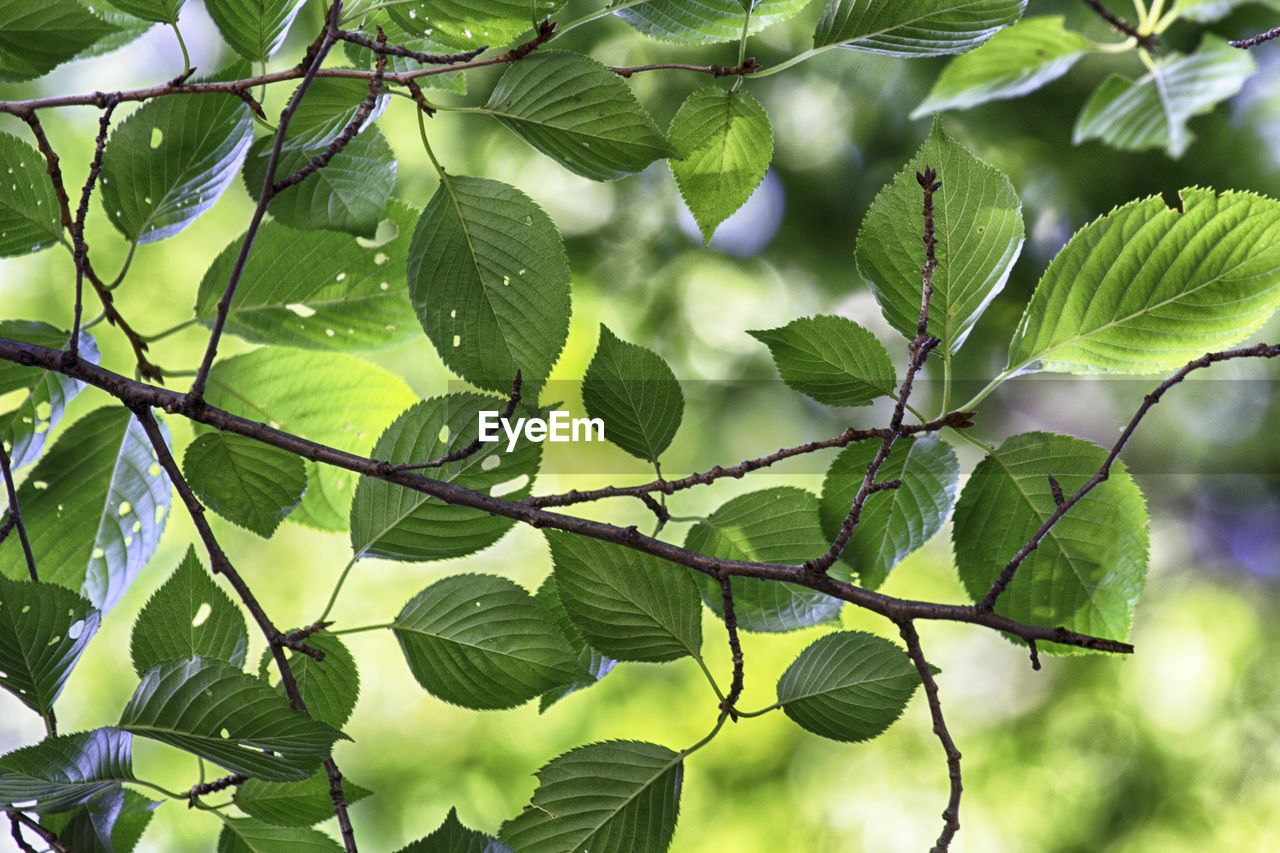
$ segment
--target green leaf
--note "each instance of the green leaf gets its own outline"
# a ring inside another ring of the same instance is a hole
[[[970,53],[953,59],[934,83],[929,95],[911,114],[911,119],[948,109],[964,109],[993,100],[1018,97],[1036,90],[1064,75],[1086,53],[1095,49],[1095,44],[1079,33],[1065,28],[1063,16],[1045,16],[1025,19],[993,36],[989,41]]]
[[[581,54],[561,51],[540,51],[509,67],[494,89],[485,109],[529,144],[577,174],[598,181],[615,180],[640,171],[655,160],[678,155],[620,77],[601,64]]]
[[[38,459],[47,440],[59,423],[68,404],[84,388],[84,383],[56,372],[33,367],[25,367],[13,362],[2,362],[0,366],[0,395],[22,390],[21,400],[15,409],[0,415],[0,440],[9,452],[12,470],[16,470]],[[27,342],[53,349],[63,349],[68,342],[69,333],[41,322],[10,320],[0,322],[0,337]],[[95,340],[87,333],[81,332],[78,349],[79,358],[97,365],[99,356]]]
[[[1127,639],[1134,609],[1144,586],[1148,551],[1148,517],[1143,497],[1122,463],[1115,462],[1108,480],[1097,487],[1062,517],[1019,568],[1012,582],[996,604],[996,612],[1024,623],[1057,627],[1117,640]],[[982,600],[997,575],[1057,508],[1048,477],[1053,476],[1067,496],[1079,489],[1102,466],[1108,451],[1074,437],[1043,433],[1024,433],[1009,438],[973,470],[956,505],[953,532],[957,571],[973,601]],[[1041,644],[1041,649],[1073,651],[1072,647]]]
[[[43,714],[51,709],[67,678],[99,626],[101,615],[90,603],[69,590],[53,584],[0,578],[0,685],[37,713]]]
[[[564,0],[486,0],[408,0],[387,6],[387,12],[397,25],[416,37],[426,37],[443,44],[465,49],[483,47],[501,47],[530,31],[530,22],[553,16],[564,4]]]
[[[169,579],[154,593],[140,612],[133,629],[130,650],[134,669],[140,676],[153,665],[166,660],[180,660],[198,656],[225,660],[237,668],[244,665],[248,644],[248,636],[243,614],[227,594],[217,586],[201,564],[193,547],[189,546],[184,558]]]
[[[1229,14],[1240,6],[1253,4],[1262,5],[1274,10],[1277,6],[1275,0],[1176,0],[1180,19],[1202,23],[1208,23],[1219,20]]]
[[[366,454],[380,431],[417,398],[400,378],[362,359],[335,353],[288,351],[271,346],[217,362],[211,372],[205,399],[214,406],[345,451]],[[357,476],[344,470],[309,462],[307,466],[308,488],[299,507],[288,518],[327,530],[345,530]]]
[[[77,591],[104,612],[116,603],[155,551],[171,502],[170,485],[158,463],[146,435],[126,408],[114,406],[94,410],[69,427],[39,462],[17,492],[41,579]],[[27,577],[26,560],[15,535],[0,543],[0,573],[11,578]]]
[[[424,210],[409,246],[407,274],[410,297],[422,326],[445,364],[467,381],[486,389],[508,392],[518,369],[522,373],[527,399],[535,399],[567,339],[570,310],[569,267],[561,237],[549,217],[535,203],[517,189],[497,181],[465,177],[445,177]]]
[[[377,35],[376,27],[381,25],[389,42],[418,52],[438,55],[452,53],[455,47],[430,39],[414,35],[400,27],[390,16],[386,8],[376,8],[371,12],[365,14],[359,30],[367,39],[375,40]],[[439,73],[416,78],[418,85],[425,89],[438,89],[465,96],[468,90],[465,72]],[[348,60],[357,67],[372,70],[375,66],[375,55],[372,50],[349,41],[343,41],[343,48]],[[422,69],[422,64],[412,58],[387,55],[386,74],[410,72]],[[388,8],[405,8],[399,4]]]
[[[110,136],[102,159],[101,200],[108,218],[127,239],[143,243],[153,242],[178,233],[211,207],[234,180],[252,139],[252,116],[249,107],[233,96],[201,94],[166,97],[149,101],[117,126]]]
[[[645,553],[569,533],[544,531],[551,549],[556,587],[559,597],[574,626],[592,647],[618,660],[664,662],[686,656],[700,658],[702,612],[697,588],[686,569]]]
[[[222,517],[263,537],[270,537],[288,514],[300,503],[307,484],[305,464],[300,457],[250,438],[232,433],[212,432],[198,436],[188,447],[183,458],[183,472],[192,489],[204,504]]]
[[[618,10],[615,14],[640,32],[652,38],[683,45],[704,45],[739,40],[743,33],[744,4],[739,0],[651,0],[645,3]],[[792,18],[808,5],[811,0],[762,0],[754,5],[748,27],[748,34],[754,34],[772,25]]]
[[[662,853],[668,849],[677,820],[683,771],[683,756],[657,744],[634,741],[613,741],[582,746],[553,760],[537,772],[539,783],[530,803],[521,814],[503,824],[498,837],[521,853],[561,853],[568,850],[589,850],[593,853]]]
[[[0,757],[0,803],[6,810],[34,800],[34,806],[22,805],[21,810],[43,813],[69,810],[89,801],[104,792],[134,778],[131,766],[131,735],[115,728],[105,727],[81,733],[51,736],[38,744],[22,748]]]
[[[160,802],[150,800],[130,788],[112,787],[72,811],[49,813],[41,816],[41,825],[57,834],[61,842],[77,853],[130,853],[134,850]]]
[[[1169,209],[1158,196],[1125,204],[1079,230],[1056,256],[1037,285],[1010,345],[1010,371],[1046,370],[1082,373],[1147,373],[1175,368],[1208,351],[1230,346],[1260,327],[1280,304],[1280,203],[1251,194],[1194,188],[1182,190],[1182,211]]]
[[[871,332],[842,316],[819,315],[811,318],[800,318],[782,327],[769,330],[747,330],[749,334],[769,347],[773,359],[786,385],[822,403],[835,406],[858,406],[867,404],[880,397],[896,395],[896,374],[888,353]]]
[[[602,323],[597,350],[586,371],[582,386],[583,403],[589,416],[603,421],[605,438],[629,453],[655,463],[669,445],[681,422],[684,404],[682,391],[671,369],[662,358],[649,349],[620,340]]]
[[[948,137],[935,117],[932,133],[914,156],[874,200],[859,231],[855,256],[860,273],[869,281],[888,322],[910,339],[916,335],[922,298],[922,268],[925,264],[924,225],[921,209],[923,194],[915,175],[927,166],[934,167],[943,186],[933,196],[937,267],[933,274],[928,331],[942,340],[942,349],[949,354],[957,351],[988,304],[1002,290],[1021,249],[1024,233],[1020,201],[1007,177]]]
[[[457,819],[456,808],[451,808],[443,823],[427,837],[415,841],[400,849],[397,853],[512,853],[511,848],[489,835],[466,827]]]
[[[375,241],[364,241],[328,231],[299,231],[270,220],[260,227],[227,316],[226,330],[252,342],[310,349],[344,350],[378,348],[400,343],[417,335],[419,327],[408,298],[408,287],[404,273],[414,214],[403,202],[391,200]],[[236,239],[221,252],[206,272],[197,297],[196,316],[202,324],[211,327],[217,315],[217,308],[237,258],[242,238]]]
[[[525,590],[506,578],[491,575],[471,574],[448,577],[421,591],[405,605],[391,625],[415,679],[431,694],[447,702],[475,709],[498,709],[515,707],[557,685],[583,680],[585,676],[569,646],[546,610]]]
[[[165,743],[212,761],[231,772],[273,781],[301,780],[312,774],[329,754],[333,741],[346,737],[340,731],[290,708],[289,702],[260,680],[223,661],[205,658],[161,662],[147,670],[122,715],[119,728]]]
[[[939,531],[956,497],[960,467],[954,452],[945,442],[931,438],[900,438],[879,471],[877,481],[901,480],[900,488],[872,493],[864,504],[857,526],[840,559],[855,569],[861,585],[871,589],[881,586],[892,568],[905,557],[921,547]],[[824,534],[830,541],[835,538],[864,480],[867,468],[879,449],[880,441],[850,444],[833,460],[824,480],[820,505],[820,515]]]
[[[888,640],[861,631],[843,631],[823,636],[808,646],[782,675],[777,686],[778,702],[788,717],[807,730],[824,737],[843,742],[859,742],[874,738],[887,729],[902,713],[921,680],[908,654]]]
[[[753,97],[745,92],[726,91],[715,85],[697,89],[685,100],[673,119],[669,131],[669,140],[683,159],[668,161],[682,196],[699,225],[705,244],[709,243],[718,225],[744,204],[764,177],[772,156],[772,129],[765,111]]]
[[[912,57],[962,53],[977,47],[1003,28],[1016,23],[1026,5],[1026,0],[903,0],[893,3],[885,3],[878,0],[831,0],[821,16],[814,38],[815,47],[834,45],[893,56]]]
[[[341,853],[343,847],[331,837],[317,830],[305,827],[280,827],[267,824],[251,818],[223,818],[223,829],[218,840],[217,853]]]
[[[270,214],[282,224],[303,230],[330,229],[373,239],[395,185],[397,164],[390,145],[376,127],[370,127],[350,141],[326,166],[295,185],[283,190],[271,200]],[[258,139],[251,148],[244,168],[244,182],[252,198],[259,198],[274,141],[274,137],[266,136]],[[307,150],[285,149],[281,153],[275,174],[277,181],[286,178],[306,165],[324,149]]]
[[[122,11],[147,21],[170,24],[176,23],[185,0],[110,0],[111,5]]]
[[[361,477],[351,512],[351,541],[354,555],[408,561],[448,559],[476,552],[496,542],[515,524],[514,520],[472,508],[449,505],[436,498],[381,480]],[[478,437],[480,412],[491,411],[495,419],[506,407],[506,400],[473,393],[457,393],[422,401],[402,414],[380,437],[371,456],[397,464],[431,461],[468,446]],[[461,459],[430,470],[431,478],[516,501],[528,495],[541,461],[541,445],[522,436],[511,450],[500,429],[497,441],[483,443],[479,450]]]
[[[241,56],[255,63],[262,64],[280,48],[294,19],[306,0],[206,0],[206,8],[226,43]]]
[[[360,692],[360,681],[356,661],[341,639],[326,631],[318,631],[305,639],[307,645],[324,653],[324,661],[318,661],[306,654],[290,649],[286,653],[295,682],[312,718],[340,729],[349,719],[357,703]],[[264,650],[260,671],[267,672],[273,662],[269,650]],[[278,680],[274,687],[283,696],[284,688]]]
[[[75,0],[0,0],[0,82],[24,81],[42,76],[60,64],[69,60],[96,42],[116,31],[116,27],[100,19]],[[47,183],[47,179],[42,177],[40,182]]]
[[[1210,112],[1215,105],[1237,93],[1246,79],[1258,69],[1246,51],[1233,48],[1214,34],[1206,34],[1197,50],[1189,55],[1171,53],[1156,59],[1154,69],[1135,82],[1113,74],[1098,87],[1083,108],[1074,127],[1073,142],[1079,144],[1090,139],[1099,139],[1113,147],[1125,150],[1164,148],[1171,158],[1180,158],[1195,137],[1185,125],[1191,117]]]
[[[0,193],[0,257],[20,256],[52,246],[61,239],[63,230],[58,199],[48,175],[44,158],[36,149],[11,134],[0,133],[0,184],[4,191]],[[0,69],[3,69],[3,52],[0,52]]]
[[[334,806],[330,794],[330,782],[326,772],[322,771],[303,780],[294,782],[268,782],[257,779],[250,779],[235,788],[232,799],[236,806],[252,817],[270,825],[300,827],[312,825],[334,816]],[[346,803],[350,805],[370,796],[372,792],[343,778],[343,791]]]
[[[76,55],[72,61],[77,61],[107,55],[138,40],[157,24],[109,7],[95,7],[94,12],[109,24],[116,28],[115,32],[99,40]],[[126,798],[126,810],[132,802],[131,798]],[[149,822],[150,814],[149,810],[145,815]]]
[[[591,686],[610,672],[617,662],[589,645],[569,615],[561,599],[553,572],[545,578],[535,597],[548,612],[575,654],[580,668],[590,675],[589,679],[553,688],[540,697],[539,713],[543,713],[552,705],[569,694]]]
[[[354,118],[362,102],[368,98],[369,88],[367,81],[355,78],[333,77],[319,77],[311,82],[289,124],[283,148],[316,152],[322,150],[337,139]],[[386,107],[389,96],[384,91],[375,101],[374,107],[362,126],[362,130],[368,130]],[[277,180],[286,177],[287,173],[278,173]]]
[[[817,497],[802,489],[784,486],[751,492],[731,499],[690,530],[685,541],[686,548],[720,558],[777,563],[798,564],[825,553],[829,546],[819,525]],[[745,630],[763,632],[784,632],[832,621],[838,618],[842,601],[797,585],[766,580],[734,577],[731,582],[738,625]],[[714,612],[723,617],[722,592],[719,583],[709,578],[699,577],[703,599]]]

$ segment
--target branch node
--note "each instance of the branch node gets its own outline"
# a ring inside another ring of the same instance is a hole
[[[1040,671],[1042,668],[1037,646],[1035,638],[1029,638],[1027,640],[1032,668],[1035,671]]]

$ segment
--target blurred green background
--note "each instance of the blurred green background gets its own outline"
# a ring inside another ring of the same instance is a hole
[[[957,851],[1221,851],[1280,849],[1280,609],[1280,475],[1272,365],[1231,363],[1173,392],[1144,425],[1125,458],[1151,504],[1153,551],[1147,593],[1135,616],[1135,657],[1051,659],[1032,673],[1025,651],[980,628],[924,623],[920,629],[964,763],[965,789]],[[922,142],[930,121],[907,119],[945,63],[832,51],[779,75],[746,83],[774,122],[774,167],[747,207],[705,250],[664,163],[616,184],[595,184],[566,172],[484,117],[441,113],[427,124],[434,148],[449,172],[507,180],[535,198],[564,232],[573,266],[574,317],[568,345],[544,397],[580,411],[577,385],[594,350],[599,323],[662,354],[685,382],[686,418],[663,468],[676,476],[885,419],[886,409],[830,410],[812,404],[778,383],[765,348],[744,333],[817,312],[844,313],[872,329],[901,357],[906,343],[888,330],[852,262],[855,234],[873,196]],[[716,702],[693,662],[621,666],[588,692],[572,695],[540,716],[534,703],[510,712],[469,712],[432,699],[414,684],[389,632],[346,637],[362,668],[361,702],[335,755],[348,778],[377,792],[351,810],[362,850],[389,851],[434,829],[453,805],[464,823],[491,832],[529,800],[537,767],[576,745],[607,739],[648,739],[678,750],[699,740],[715,722]],[[1119,203],[1196,184],[1280,195],[1280,46],[1254,51],[1261,70],[1238,97],[1190,125],[1197,138],[1182,159],[1070,143],[1075,113],[1108,72],[1143,73],[1134,55],[1086,57],[1066,78],[1029,97],[943,115],[945,130],[1007,174],[1023,198],[1028,240],[1010,279],[960,353],[957,378],[981,383],[1003,367],[1007,340],[1043,267],[1074,230]],[[731,725],[687,766],[675,851],[926,851],[936,836],[947,791],[944,758],[919,695],[900,722],[872,744],[837,745],[806,734],[777,713]],[[181,236],[142,247],[117,297],[122,313],[145,332],[157,333],[189,318],[197,286],[210,260],[240,233],[253,204],[240,183]],[[228,553],[280,625],[308,623],[320,612],[351,550],[346,538],[287,525],[268,542],[215,519]],[[1053,429],[1108,444],[1156,380],[1015,380],[983,404],[977,432],[989,442],[1031,428]],[[124,651],[135,614],[195,539],[186,514],[175,510],[156,556],[103,626],[58,703],[63,732],[113,723],[137,684]],[[361,561],[335,610],[341,628],[388,621],[417,590],[450,573],[499,572],[534,590],[551,567],[539,533],[518,528],[496,546],[466,559],[428,565]],[[60,69],[34,86],[0,85],[0,99],[158,83],[182,68],[171,33],[158,29],[128,51]],[[69,325],[73,264],[62,249],[0,263],[0,316]],[[643,39],[619,20],[607,19],[571,32],[561,43],[618,66],[663,61],[733,64],[737,47],[674,48]],[[537,492],[639,480],[646,471],[619,451],[595,445],[549,445]],[[408,101],[395,99],[381,124],[400,157],[398,195],[420,208],[437,186]],[[946,531],[893,572],[886,593],[962,602]],[[746,635],[746,710],[772,703],[777,676],[820,629],[784,636]],[[738,492],[787,483],[818,491],[826,455],[688,493],[672,502],[679,515],[705,514]],[[148,851],[211,850],[218,820],[170,802],[159,810],[143,842]],[[397,373],[423,398],[450,390],[450,378],[425,338],[367,356]],[[81,186],[97,113],[81,107],[45,119],[70,187]],[[634,76],[631,87],[664,128],[687,93],[709,82],[698,74],[656,73]],[[749,52],[767,65],[806,47],[819,6],[753,39]],[[137,773],[177,790],[195,782],[193,761],[138,739]],[[182,25],[196,65],[212,70],[224,59],[199,0],[187,0]],[[153,360],[174,372],[195,367],[207,332],[192,327],[152,344]],[[35,742],[44,734],[38,717],[0,695],[0,751]],[[87,232],[97,268],[112,276],[126,248],[95,205]],[[1027,14],[1059,14],[1097,40],[1119,40],[1080,3],[1033,0]],[[1262,8],[1245,7],[1212,28],[1232,38],[1277,24]],[[117,331],[95,327],[104,365],[129,374],[133,360]],[[309,3],[279,61],[288,65],[320,24],[320,3]],[[705,651],[718,680],[729,681],[723,629],[707,616]],[[629,503],[584,507],[584,515],[649,525]],[[897,638],[890,625],[846,607],[844,624]],[[1165,49],[1191,49],[1200,28],[1181,24],[1165,35]],[[483,102],[498,72],[474,73],[464,103]],[[69,418],[105,403],[102,394],[84,393]],[[177,447],[191,438],[188,427],[169,419]],[[0,129],[28,139],[22,123],[4,117]],[[268,114],[276,114],[287,90],[268,94]],[[957,445],[967,467],[976,461],[968,444]],[[686,525],[672,524],[669,537],[681,542]],[[1258,339],[1280,340],[1274,321]],[[566,18],[594,8],[575,1]],[[229,338],[222,354],[248,349]]]

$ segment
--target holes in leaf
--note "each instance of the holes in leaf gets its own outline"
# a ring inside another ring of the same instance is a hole
[[[33,487],[37,490],[43,490],[48,488],[48,483],[44,481],[33,481]]]
[[[379,283],[379,289],[386,292],[389,288],[389,283],[385,281]]]
[[[95,547],[91,554],[92,559],[103,559],[105,555],[104,550],[100,547]]]
[[[332,337],[336,334],[334,330],[332,329],[325,329],[325,332],[326,336]]]
[[[62,639],[61,635],[55,635],[47,642],[47,647],[52,647],[56,646],[60,643]]]
[[[501,466],[501,460],[499,454],[493,454],[483,458],[481,465],[482,470],[486,471],[490,471]]]
[[[314,309],[304,304],[293,303],[285,305],[285,308],[302,318],[312,317],[316,312]]]
[[[159,476],[162,470],[161,466],[157,463],[153,462],[148,469],[148,475],[154,477]]]
[[[530,477],[526,474],[522,474],[517,477],[503,482],[496,485],[490,490],[490,495],[494,497],[499,497],[523,489],[529,482]]]
[[[40,420],[49,420],[51,415],[51,404],[45,400],[36,404],[35,409],[36,417]]]
[[[138,533],[141,529],[141,520],[135,520],[134,524],[131,529],[133,533]]]
[[[159,524],[168,508],[163,505],[158,505],[155,509],[155,523]]]
[[[74,641],[79,639],[83,632],[85,625],[84,620],[78,620],[69,626],[67,634],[68,638]]]
[[[461,343],[461,339],[460,335],[454,335],[453,338],[452,344],[454,348],[459,347]]]
[[[132,510],[130,503],[126,501],[122,501],[119,506],[118,513],[121,517],[128,515]]]
[[[150,146],[152,150],[159,148],[163,141],[164,135],[162,130],[158,127],[153,127],[150,142]]]
[[[389,256],[381,252],[375,253],[374,260],[374,265],[380,266],[389,260]],[[384,290],[385,288],[385,282],[384,284]]]
[[[451,434],[451,430],[447,424],[440,428],[438,435],[439,442],[443,444],[447,444]]]
[[[212,606],[207,602],[202,602],[196,612],[191,623],[192,627],[199,627],[206,622],[212,612]]]

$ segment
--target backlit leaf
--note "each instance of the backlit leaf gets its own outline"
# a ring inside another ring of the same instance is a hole
[[[564,0],[422,0],[407,0],[386,6],[387,12],[397,25],[417,37],[425,37],[444,44],[465,49],[487,46],[497,48],[507,44],[531,30],[531,19],[540,20],[554,15],[564,4]]]
[[[282,521],[300,502],[307,484],[305,466],[301,457],[247,437],[231,433],[211,432],[199,436],[187,447],[183,462],[184,475],[192,489],[206,506],[224,518],[264,537],[270,537]]]
[[[111,5],[116,7],[122,11],[147,21],[170,24],[175,23],[178,19],[180,11],[186,0],[111,0]]]
[[[618,661],[604,655],[589,645],[569,615],[560,597],[554,572],[545,578],[535,596],[548,612],[576,655],[579,666],[589,674],[591,678],[550,689],[540,697],[539,712],[544,712],[553,704],[569,694],[591,686],[610,672]]]
[[[206,0],[206,8],[225,41],[241,56],[257,64],[263,63],[280,48],[295,17],[306,0]]]
[[[9,809],[34,800],[35,806],[21,806],[22,811],[51,812],[66,811],[86,802],[125,781],[133,780],[130,734],[115,728],[105,727],[85,732],[52,736],[38,744],[22,748],[0,757],[0,806]]]
[[[0,578],[0,685],[37,713],[44,713],[51,709],[67,678],[100,624],[101,613],[74,592],[53,584]]]
[[[683,395],[672,371],[662,358],[649,349],[620,340],[602,323],[596,352],[586,371],[582,385],[583,403],[589,416],[603,421],[605,438],[634,456],[655,462],[668,446],[679,426],[683,412]]]
[[[330,836],[309,827],[283,827],[270,825],[252,818],[224,818],[222,831],[218,840],[217,853],[341,853],[343,847]]]
[[[686,45],[701,45],[740,40],[743,32],[744,4],[738,0],[651,0],[644,3],[618,10],[615,14],[643,34],[663,41]],[[754,5],[748,27],[748,34],[754,34],[772,25],[792,18],[808,4],[810,0],[761,0]]]
[[[20,256],[54,245],[62,236],[63,229],[57,196],[47,174],[44,157],[34,148],[11,134],[0,132],[0,240],[0,257]],[[0,64],[4,54],[0,53]]]
[[[81,382],[54,371],[22,366],[13,362],[0,362],[0,395],[22,390],[21,398],[16,408],[0,415],[0,437],[9,453],[11,468],[16,470],[38,459],[48,439],[61,420],[67,406],[85,385]],[[68,343],[69,333],[40,322],[10,320],[0,322],[0,337],[32,343],[52,349],[63,349]],[[90,363],[98,363],[99,355],[94,338],[82,331],[78,347],[79,357]]]
[[[303,780],[294,782],[268,782],[257,779],[250,779],[235,788],[232,799],[236,806],[251,816],[265,823],[277,826],[309,826],[334,816],[334,806],[330,793],[330,781],[326,772],[321,771]],[[368,797],[371,792],[343,778],[343,792],[345,801],[349,805]]]
[[[0,82],[24,81],[42,76],[58,65],[71,59],[94,43],[116,31],[116,27],[92,14],[86,7],[74,0],[0,0]]]
[[[887,352],[872,333],[847,318],[828,315],[819,315],[811,318],[800,318],[782,327],[769,330],[747,330],[749,334],[768,346],[781,376],[788,386],[822,403],[835,406],[858,406],[867,404],[882,396],[895,396],[897,379],[895,370]]]
[[[1001,29],[1016,22],[1026,5],[1026,0],[900,0],[891,4],[878,0],[831,0],[819,21],[814,39],[815,46],[837,45],[870,52],[907,57],[962,53],[977,47]]]

